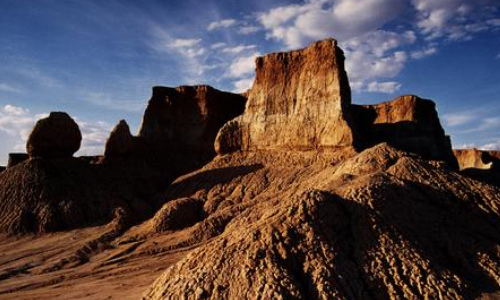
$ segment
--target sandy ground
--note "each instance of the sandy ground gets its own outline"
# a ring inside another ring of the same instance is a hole
[[[155,237],[151,237],[146,240],[136,240],[125,235],[121,238],[103,247],[98,247],[89,254],[82,255],[80,250],[106,231],[105,227],[101,226],[41,236],[9,237],[0,235],[0,299],[140,299],[142,294],[165,269],[183,257],[192,248],[180,248],[168,250],[173,247],[161,248],[168,244],[172,239],[168,234]]]

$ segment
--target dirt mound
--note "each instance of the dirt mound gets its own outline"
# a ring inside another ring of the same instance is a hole
[[[213,240],[190,253],[186,258],[167,270],[153,285],[145,295],[144,299],[168,299],[178,297],[188,299],[405,299],[477,299],[484,293],[491,293],[500,289],[500,232],[498,228],[500,200],[500,189],[462,176],[440,162],[423,160],[417,156],[394,149],[385,143],[367,150],[342,162],[330,166],[321,160],[293,169],[267,163],[267,154],[256,154],[248,161],[261,161],[259,168],[228,177],[222,186],[215,178],[208,184],[207,179],[196,181],[200,173],[186,175],[169,193],[205,200],[207,219],[230,209],[240,208]],[[233,171],[242,157],[234,155],[208,165],[203,172],[216,172],[224,168]],[[203,221],[185,231],[194,230]]]
[[[75,158],[61,159],[52,159],[32,158],[0,173],[0,231],[8,234],[51,232],[105,223],[112,220],[116,209],[121,208],[143,217],[147,214],[148,205],[133,197],[131,190],[126,186],[121,186],[120,182],[114,181],[114,175],[106,172],[99,166],[90,165],[83,161]]]

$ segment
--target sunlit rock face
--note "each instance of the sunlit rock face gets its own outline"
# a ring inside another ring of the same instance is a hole
[[[258,150],[308,150],[324,148],[333,148],[353,146],[355,140],[349,112],[351,102],[349,85],[344,66],[344,55],[334,39],[327,39],[312,44],[305,49],[281,53],[272,53],[256,59],[256,79],[249,93],[245,113],[241,116],[226,124],[220,131],[215,144],[216,151],[220,154],[241,150],[245,151]]]

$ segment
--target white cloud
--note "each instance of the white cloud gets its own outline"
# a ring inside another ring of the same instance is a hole
[[[252,50],[256,48],[256,45],[237,45],[239,46],[229,47],[222,49],[222,52],[232,54],[237,54],[246,51]]]
[[[174,39],[168,47],[173,48],[183,48],[192,47],[198,45],[201,41],[201,39]]]
[[[112,128],[108,123],[102,121],[94,122],[86,122],[76,117],[75,120],[78,124],[80,128],[82,135],[82,143],[80,149],[77,153],[77,155],[89,156],[92,155],[101,155],[104,153],[104,149],[105,143],[107,139]]]
[[[500,140],[495,142],[489,143],[488,143],[478,148],[481,150],[500,150]]]
[[[301,5],[288,5],[274,8],[260,15],[259,19],[261,23],[268,32],[267,37],[282,41],[290,47],[299,47],[310,41],[315,40],[322,39],[326,37],[333,36],[342,41],[361,35],[378,28],[397,17],[403,6],[402,1],[398,0],[341,0],[337,1],[329,0],[311,0]]]
[[[254,79],[255,78],[246,78],[235,81],[233,84],[234,86],[234,92],[237,93],[241,93],[246,91],[252,86]]]
[[[255,58],[261,55],[260,53],[256,52],[255,52],[250,55],[245,56],[241,56],[237,58],[233,61],[229,67],[228,76],[231,77],[236,78],[240,78],[250,74],[254,73],[255,69]]]
[[[188,83],[203,81],[203,76],[206,71],[212,69],[213,66],[205,63],[208,52],[206,48],[203,46],[202,39],[198,38],[176,38],[171,36],[170,33],[163,28],[157,26],[152,28],[151,33],[151,40],[150,44],[151,48],[160,53],[167,53],[175,55],[179,57],[179,61],[182,63],[181,70],[181,75],[185,77],[184,80]]]
[[[495,18],[497,19],[491,19],[486,21],[487,24],[495,27],[499,27],[500,25],[500,18]]]
[[[487,12],[487,4],[494,4],[496,0],[406,0],[308,0],[301,4],[294,4],[275,7],[260,14],[258,19],[266,33],[266,37],[283,43],[290,48],[300,48],[313,41],[329,37],[335,37],[346,52],[346,65],[353,90],[366,90],[369,82],[378,82],[397,76],[405,66],[409,59],[420,59],[438,53],[441,40],[437,38],[443,38],[451,41],[468,39],[474,34],[491,28],[500,24],[500,19],[493,18]],[[405,25],[386,27],[387,24],[401,24],[401,20]],[[415,47],[418,41],[419,48]]]
[[[12,149],[14,151],[23,151],[25,147],[26,142],[31,131],[35,123],[38,118],[42,117],[42,115],[35,115],[31,114],[29,110],[24,108],[8,104],[1,108],[0,109],[0,130],[15,138],[16,142]]]
[[[461,112],[446,114],[442,117],[447,125],[451,127],[460,126],[468,123],[474,120],[478,117],[477,112],[473,111],[464,111],[466,112]]]
[[[476,124],[472,128],[462,131],[462,133],[472,133],[485,131],[495,129],[499,127],[500,127],[500,117],[485,117],[478,120],[477,120]]]
[[[19,89],[15,87],[10,84],[4,83],[0,83],[0,91],[11,93],[22,93],[22,90]]]
[[[411,54],[410,54],[413,59],[421,59],[432,55],[436,53],[437,53],[437,48],[433,47],[429,47],[431,48],[428,48],[420,50],[412,51]]]
[[[222,48],[227,45],[225,44],[227,43],[221,42],[217,42],[219,43],[215,43],[210,46],[210,48],[215,50],[218,49]]]
[[[476,144],[474,143],[463,143],[465,144],[461,144],[453,148],[456,149],[472,149],[476,148]]]
[[[236,20],[232,19],[223,19],[225,20],[221,20],[210,23],[207,28],[208,31],[211,31],[222,28],[228,28],[233,26],[237,24]]]
[[[30,112],[30,110],[14,105],[8,104],[1,108],[0,109],[0,130],[13,137],[16,142],[9,151],[26,151],[25,147],[28,137],[37,121],[48,116],[46,113],[40,114],[34,114]],[[95,155],[103,153],[105,142],[109,134],[111,128],[106,122],[86,122],[75,117],[75,120],[79,125],[82,135],[82,145],[77,155]]]
[[[261,28],[256,26],[248,25],[247,26],[243,26],[239,28],[238,27],[237,33],[244,35],[247,35],[252,34],[258,32]]]
[[[370,92],[377,92],[391,94],[395,92],[401,88],[401,84],[397,82],[392,81],[388,82],[381,82],[373,81],[368,84],[368,89],[366,89]]]
[[[431,40],[439,38],[445,38],[451,40],[463,40],[470,39],[470,34],[473,33],[487,30],[489,26],[496,26],[496,19],[488,20],[484,20],[480,10],[490,4],[494,4],[496,0],[477,0],[473,1],[465,0],[443,0],[439,1],[431,0],[412,0],[412,4],[417,12],[417,20],[416,25],[426,37],[427,39]]]

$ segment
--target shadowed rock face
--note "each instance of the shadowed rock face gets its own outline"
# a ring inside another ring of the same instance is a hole
[[[125,120],[120,120],[120,121],[111,132],[110,136],[106,142],[105,149],[105,159],[109,159],[122,158],[130,155],[134,149],[134,138],[130,131],[129,127]]]
[[[242,95],[220,91],[208,86],[202,85],[198,86],[183,86],[175,88],[163,87],[154,87],[152,97],[145,112],[139,134],[139,138],[150,145],[154,145],[160,147],[164,146],[171,150],[177,150],[202,153],[206,153],[213,157],[215,153],[213,147],[215,136],[224,123],[241,114],[244,108],[246,99]]]
[[[29,157],[29,155],[25,153],[9,153],[9,157],[7,167],[8,168],[12,167],[28,159]]]
[[[446,161],[452,167],[457,168],[458,166],[452,151],[450,139],[445,133],[440,123],[434,102],[411,95],[399,97],[391,101],[373,105],[353,105],[352,109],[353,121],[360,136],[360,141],[363,148],[368,148],[380,143],[386,142],[396,148],[418,154],[427,159],[442,160]]]
[[[82,136],[78,126],[74,120],[67,114],[63,112],[53,112],[46,118],[42,119],[37,122],[27,142],[27,151],[30,157],[55,158],[63,158],[72,157],[73,155],[80,147]]]
[[[355,142],[349,114],[350,98],[350,89],[344,66],[344,55],[334,39],[327,39],[313,44],[302,50],[267,55],[256,59],[256,78],[250,93],[244,114],[225,125],[219,133],[215,145],[216,151],[220,154],[241,150],[306,150],[352,146]]]

